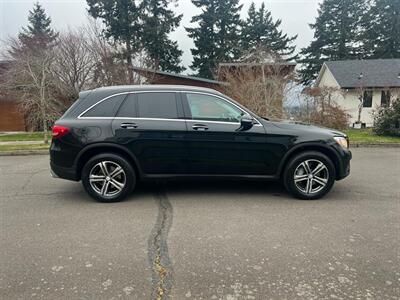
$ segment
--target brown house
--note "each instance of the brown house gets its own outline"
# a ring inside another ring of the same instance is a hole
[[[133,67],[133,70],[138,74],[146,78],[149,84],[174,85],[185,85],[202,87],[209,88],[217,90],[221,90],[221,86],[226,85],[222,82],[198,77],[184,75],[165,72],[142,68],[137,67]]]
[[[0,88],[0,132],[9,131],[26,131],[25,120],[24,116],[21,111],[18,99],[15,99],[11,94],[6,92],[4,88]],[[10,65],[10,61],[0,61],[0,86],[4,81],[4,75],[8,69]]]

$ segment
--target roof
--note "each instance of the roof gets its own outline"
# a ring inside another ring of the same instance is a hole
[[[373,59],[369,60],[358,60],[336,61],[329,61],[325,62],[315,83],[318,85],[322,75],[326,68],[330,70],[330,71],[341,88],[357,88],[362,87],[366,88],[381,87],[400,87],[400,59]]]
[[[161,71],[149,69],[137,67],[133,67],[133,70],[139,73],[151,73],[163,76],[178,78],[195,81],[203,82],[212,84],[221,85],[225,83],[222,83],[222,82],[205,78],[204,78],[193,76],[184,75],[180,74],[172,73]]]
[[[293,66],[293,67],[297,65],[295,62],[275,62],[257,63],[238,62],[235,62],[231,63],[219,63],[219,66],[222,67],[229,67],[248,66],[289,66]]]
[[[217,94],[222,94],[218,91],[213,89],[195,86],[181,85],[153,85],[147,84],[145,85],[125,85],[113,86],[101,87],[94,90],[95,91],[100,92],[121,93],[133,91],[156,91],[158,90],[167,91],[171,90],[176,91],[192,91],[212,93]]]

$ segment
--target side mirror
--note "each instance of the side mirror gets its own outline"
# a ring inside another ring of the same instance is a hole
[[[248,114],[244,114],[246,115],[243,115],[240,121],[240,128],[237,129],[237,131],[246,131],[252,128],[253,126],[253,118]]]

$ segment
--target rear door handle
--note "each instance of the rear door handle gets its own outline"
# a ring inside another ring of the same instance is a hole
[[[196,124],[192,126],[193,129],[199,131],[207,131],[209,128],[208,129],[207,125],[201,124]]]
[[[126,129],[136,129],[138,127],[137,124],[133,123],[122,123],[120,126],[121,128]]]

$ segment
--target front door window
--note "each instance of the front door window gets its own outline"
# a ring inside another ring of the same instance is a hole
[[[187,100],[192,119],[195,120],[214,121],[239,123],[243,113],[240,109],[225,101],[219,98],[213,96],[201,94],[193,94],[187,93]]]

